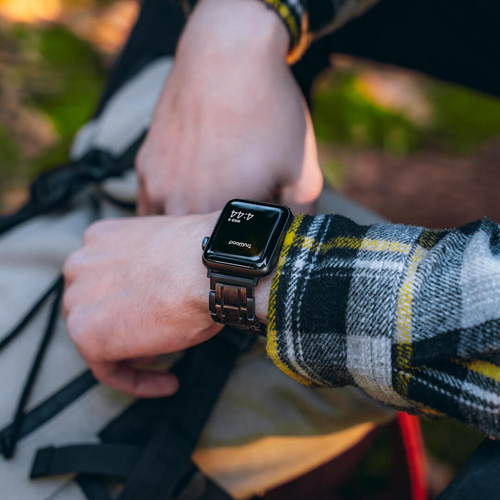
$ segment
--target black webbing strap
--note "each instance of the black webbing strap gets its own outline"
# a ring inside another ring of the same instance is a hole
[[[106,490],[96,476],[114,478],[124,480],[132,473],[139,460],[144,448],[139,446],[119,444],[91,444],[87,445],[73,445],[61,447],[48,447],[38,451],[31,471],[30,478],[35,479],[68,474],[78,474],[77,481],[87,497],[92,500],[109,500],[109,496]],[[215,483],[202,475],[191,462],[191,479],[187,487],[188,493],[194,494],[198,490],[204,490],[195,497],[201,500],[229,500],[233,498]],[[203,481],[201,487],[197,483],[196,479]]]
[[[253,334],[232,329],[226,327],[212,339],[191,349],[181,361],[180,380],[180,389],[177,394],[169,398],[155,430],[151,436],[144,452],[120,495],[118,500],[162,500],[174,497],[178,486],[192,469],[191,457],[207,420],[236,360],[251,344],[255,338]]]
[[[114,477],[124,480],[130,475],[144,450],[142,447],[132,445],[103,443],[105,444],[72,445],[57,448],[53,447],[44,448],[37,451],[30,475],[30,479],[35,479],[52,476],[77,473],[82,474]]]
[[[161,398],[159,399],[139,399],[127,408],[118,416],[107,424],[105,428],[100,431],[98,435],[102,442],[111,443],[121,443],[138,445],[145,447],[148,442],[151,435],[151,431],[155,428],[164,410],[165,405],[169,404],[168,398]],[[174,375],[179,375],[179,362],[170,370]]]
[[[253,343],[255,336],[251,333],[225,328],[213,339],[190,349],[171,371],[179,376],[180,388],[176,396],[154,400],[139,400],[108,425],[100,434],[103,445],[79,445],[56,448],[52,447],[39,450],[35,458],[31,475],[32,479],[67,473],[78,473],[77,481],[89,500],[99,500],[107,495],[98,477],[108,476],[127,480],[119,499],[164,500],[174,497],[185,486],[196,471],[191,456],[212,409],[236,360]],[[229,495],[208,480],[205,500],[230,500]]]
[[[88,370],[72,380],[57,392],[25,414],[23,420],[19,433],[19,439],[24,438],[57,415],[61,411],[72,403],[98,383],[93,376],[91,371]],[[12,434],[12,423],[0,431],[0,444],[3,440],[4,436]],[[0,453],[3,452],[0,445]]]
[[[23,317],[19,322],[5,337],[0,340],[0,352],[5,348],[22,332],[35,316],[48,299],[60,285],[62,277],[58,276],[57,278]]]
[[[25,415],[25,408],[27,403],[42,363],[47,349],[54,332],[57,319],[59,314],[59,310],[63,292],[64,280],[62,275],[55,284],[54,292],[56,293],[51,309],[47,325],[34,360],[18,402],[13,421],[10,428],[10,432],[3,434],[1,440],[1,447],[4,458],[9,459],[14,455],[15,449],[20,436],[23,422]]]

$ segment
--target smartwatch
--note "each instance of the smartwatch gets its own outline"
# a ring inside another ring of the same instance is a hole
[[[203,238],[203,263],[208,270],[207,275],[210,280],[209,307],[212,319],[217,322],[244,329],[250,329],[265,334],[266,326],[260,323],[255,313],[255,289],[260,279],[270,274],[276,265],[285,235],[291,223],[293,217],[289,208],[285,206],[240,199],[233,199],[226,204],[219,217],[211,236]]]

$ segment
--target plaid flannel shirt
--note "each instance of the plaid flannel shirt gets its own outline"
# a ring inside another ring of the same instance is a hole
[[[316,216],[297,216],[287,234],[272,285],[268,315],[268,355],[283,372],[303,384],[333,387],[349,385],[357,386],[376,399],[402,411],[427,416],[448,416],[456,418],[496,438],[500,437],[499,419],[500,401],[500,226],[486,219],[452,230],[433,231],[418,227],[383,224],[361,226],[341,216],[320,215]]]

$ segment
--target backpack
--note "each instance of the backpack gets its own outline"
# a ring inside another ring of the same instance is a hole
[[[149,125],[157,99],[172,66],[172,57],[160,57],[147,64],[112,94],[98,115],[81,129],[74,142],[69,164],[46,173],[33,183],[31,201],[13,216],[0,219],[0,324],[6,333],[0,342],[0,449],[5,459],[0,462],[0,482],[4,487],[3,500],[108,498],[120,490],[119,498],[154,499],[176,498],[183,492],[197,487],[222,497],[248,498],[294,479],[341,455],[379,426],[394,419],[395,413],[355,388],[309,389],[289,379],[266,358],[262,339],[226,328],[212,340],[186,352],[162,357],[158,369],[170,368],[179,374],[182,388],[175,397],[156,400],[136,400],[97,383],[69,339],[59,310],[63,286],[60,270],[66,257],[80,246],[82,232],[94,219],[132,216],[136,189],[134,158]],[[381,219],[337,194],[326,191],[322,199],[323,210],[343,213],[365,224]]]

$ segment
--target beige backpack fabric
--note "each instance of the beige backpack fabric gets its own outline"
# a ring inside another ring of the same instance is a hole
[[[330,389],[309,389],[289,379],[266,358],[263,342],[259,340],[237,363],[202,435],[192,459],[200,469],[237,499],[245,499],[302,475],[339,455],[354,445],[376,426],[394,418],[394,412],[354,388]],[[82,234],[94,217],[88,200],[90,192],[99,193],[92,189],[78,196],[66,213],[37,217],[10,231],[0,238],[0,338],[13,327],[58,275],[67,256],[81,245]],[[126,409],[134,400],[97,383],[49,420],[35,428],[20,440],[13,460],[0,459],[1,500],[85,500],[84,496],[70,476],[31,481],[28,477],[35,452],[44,446],[99,442],[96,435],[108,422]],[[163,58],[152,63],[116,93],[98,119],[90,122],[82,129],[75,142],[72,153],[73,159],[79,158],[92,148],[119,155],[148,128],[158,96],[171,68],[172,58]],[[0,354],[0,432],[9,424],[41,337],[50,309],[47,304],[19,337]],[[29,402],[28,412],[58,392],[88,369],[67,335],[64,320],[61,316]],[[361,223],[368,224],[382,220],[358,205],[326,189],[319,203],[318,212],[343,214]],[[134,201],[137,187],[135,174],[131,172],[122,178],[105,181],[103,191],[122,201]],[[102,218],[128,217],[134,215],[101,198]],[[165,366],[180,356],[175,355],[163,358]]]

